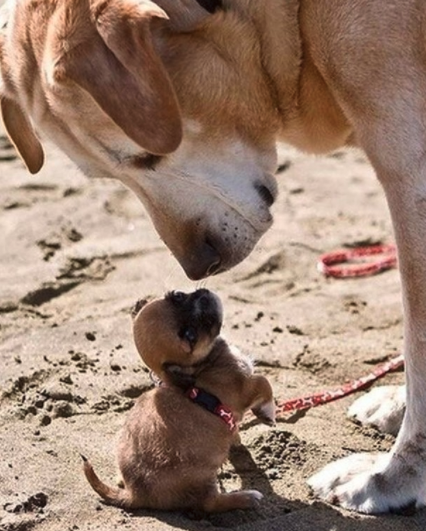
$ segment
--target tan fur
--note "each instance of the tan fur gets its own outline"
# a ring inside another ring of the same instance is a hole
[[[139,10],[131,2],[117,1],[113,2],[80,0],[66,1],[57,0],[48,2],[33,1],[31,10],[23,3],[17,5],[15,15],[16,24],[11,41],[2,45],[2,59],[4,88],[3,98],[13,100],[21,106],[20,113],[29,115],[41,130],[45,129],[53,135],[57,132],[70,144],[71,152],[81,150],[84,158],[86,149],[73,130],[77,119],[82,119],[82,113],[88,112],[94,122],[91,128],[93,133],[105,126],[114,131],[118,127],[132,140],[153,153],[165,154],[175,150],[181,141],[181,125],[179,109],[167,74],[153,47],[150,28],[153,19],[166,18],[166,14],[156,5],[146,0]],[[20,148],[20,131],[8,131],[27,165],[31,163],[32,156]],[[77,106],[78,112],[67,104],[72,100]],[[32,51],[31,57],[21,47]],[[17,46],[16,52],[11,46]]]
[[[191,347],[178,334],[182,325],[175,305],[168,298],[153,301],[144,306],[134,318],[134,334],[137,348],[144,362],[163,380],[164,384],[143,395],[138,399],[127,420],[118,446],[118,462],[123,481],[123,488],[110,488],[98,478],[89,461],[85,460],[84,469],[87,479],[95,491],[109,503],[127,508],[183,509],[188,508],[212,512],[253,507],[262,496],[255,491],[244,491],[225,494],[219,493],[216,482],[217,472],[228,456],[230,446],[238,440],[238,431],[233,431],[216,415],[189,400],[182,389],[173,384],[178,373],[168,373],[168,365],[192,375],[196,386],[218,397],[233,413],[236,422],[240,422],[245,412],[251,408],[260,419],[269,424],[274,422],[274,405],[271,387],[264,376],[252,375],[252,365],[243,356],[232,353],[226,342],[217,335],[219,328],[215,324],[212,329],[200,334],[196,345]],[[205,290],[201,290],[211,305],[217,304],[216,298]]]
[[[202,10],[196,0],[104,0],[9,0],[0,17],[0,85],[1,109],[7,130],[31,172],[39,171],[44,159],[37,136],[41,131],[51,137],[87,174],[118,178],[136,193],[147,209],[158,232],[191,279],[198,279],[232,268],[249,254],[272,222],[270,207],[275,197],[276,140],[283,140],[312,153],[326,152],[347,145],[359,145],[368,156],[384,188],[393,222],[401,274],[405,320],[405,350],[407,381],[407,411],[394,449],[371,465],[370,458],[348,461],[348,473],[327,482],[321,476],[322,497],[340,501],[345,507],[366,512],[390,511],[410,503],[425,504],[426,454],[426,274],[426,161],[426,7],[421,0],[226,0],[214,15]],[[407,450],[415,440],[419,450],[416,454]],[[153,160],[152,154],[168,155]],[[412,469],[419,471],[415,477],[408,472]]]

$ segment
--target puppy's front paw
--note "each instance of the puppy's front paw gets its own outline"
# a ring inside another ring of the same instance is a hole
[[[276,416],[276,408],[274,403],[275,402],[271,401],[264,404],[255,407],[251,410],[254,415],[258,418],[260,422],[270,426],[274,426],[276,424],[275,420]]]

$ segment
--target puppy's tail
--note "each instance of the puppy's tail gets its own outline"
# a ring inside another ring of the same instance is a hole
[[[111,487],[100,480],[87,458],[82,455],[83,463],[83,470],[87,480],[93,489],[103,500],[112,505],[124,508],[133,508],[132,500],[128,492],[125,488]]]

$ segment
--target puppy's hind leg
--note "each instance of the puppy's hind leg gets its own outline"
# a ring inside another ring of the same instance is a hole
[[[258,506],[260,501],[264,497],[261,493],[255,490],[245,490],[228,493],[221,493],[217,491],[213,491],[204,502],[202,509],[208,513],[219,512],[223,512],[238,509],[252,509]]]

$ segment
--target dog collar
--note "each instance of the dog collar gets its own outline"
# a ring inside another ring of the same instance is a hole
[[[231,432],[237,428],[237,424],[231,410],[227,406],[223,405],[217,397],[197,387],[191,387],[185,393],[188,398],[193,402],[199,405],[208,411],[218,416],[222,421],[226,423]]]

